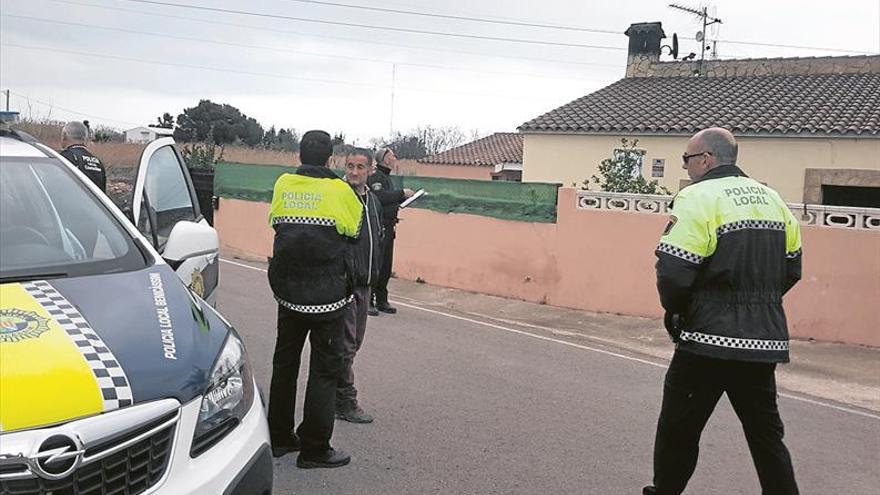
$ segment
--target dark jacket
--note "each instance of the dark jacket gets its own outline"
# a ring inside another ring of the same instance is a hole
[[[381,240],[384,235],[384,229],[381,219],[381,205],[375,195],[367,188],[365,196],[357,195],[364,208],[360,230],[360,235],[351,247],[354,270],[353,282],[356,287],[370,286],[379,275],[382,259],[380,250]]]
[[[730,165],[712,169],[699,181],[683,189],[675,198],[671,218],[656,250],[657,285],[662,305],[669,315],[677,315],[682,318],[677,333],[679,350],[716,358],[745,361],[788,362],[789,336],[782,302],[783,296],[801,277],[801,244],[799,223],[775,190],[747,177],[738,167]]]
[[[82,144],[74,144],[64,149],[60,154],[63,156],[81,171],[96,185],[102,190],[106,192],[106,174],[105,169],[101,161],[96,157]]]
[[[318,319],[330,319],[340,314],[351,300],[354,273],[350,245],[359,235],[363,206],[350,187],[326,167],[303,165],[293,174],[282,174],[275,183],[269,220],[275,231],[273,253],[268,272],[270,286],[279,304],[295,312]]]
[[[370,189],[376,196],[382,205],[382,220],[384,225],[393,227],[397,223],[398,219],[399,206],[406,198],[402,189],[397,189],[390,175],[391,169],[383,165],[377,165],[377,169],[368,179],[367,184]]]

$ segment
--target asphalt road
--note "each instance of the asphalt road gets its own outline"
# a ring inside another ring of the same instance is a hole
[[[653,437],[659,406],[664,369],[661,361],[611,348],[588,347],[545,336],[529,328],[480,321],[448,311],[439,311],[409,300],[399,305],[399,315],[370,318],[365,344],[356,361],[356,379],[363,406],[377,418],[372,425],[356,425],[337,421],[332,444],[353,454],[352,465],[334,470],[299,470],[292,454],[275,461],[275,494],[488,494],[638,494],[650,480]],[[802,494],[874,495],[880,486],[880,417],[783,396],[779,402]],[[260,264],[250,268],[226,262],[222,264],[218,307],[243,335],[262,390],[268,391],[275,330],[275,306]],[[722,399],[703,436],[699,463],[687,494],[757,494],[761,492],[740,426],[726,399]],[[299,378],[303,389],[307,362]]]

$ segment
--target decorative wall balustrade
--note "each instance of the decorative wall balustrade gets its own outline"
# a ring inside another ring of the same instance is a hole
[[[880,208],[863,208],[817,205],[808,205],[796,203],[788,203],[789,207],[802,225],[880,231]],[[577,193],[577,209],[657,214],[669,214],[671,210],[672,196],[601,192],[580,190]]]

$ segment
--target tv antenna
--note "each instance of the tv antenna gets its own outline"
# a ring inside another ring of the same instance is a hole
[[[704,76],[704,63],[706,50],[711,47],[707,45],[706,38],[706,31],[707,27],[717,23],[720,24],[722,23],[721,19],[709,15],[707,7],[703,7],[699,9],[672,3],[668,7],[695,15],[702,20],[702,30],[697,33],[695,38],[701,45],[701,55],[699,65],[699,74]],[[716,50],[713,47],[713,52]],[[712,43],[714,47],[715,42]]]

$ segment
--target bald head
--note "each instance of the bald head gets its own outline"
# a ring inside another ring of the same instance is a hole
[[[88,137],[88,129],[82,122],[76,121],[72,121],[65,124],[62,129],[62,142],[69,143],[65,146],[72,144],[81,144],[85,143]]]
[[[711,127],[703,130],[694,135],[688,142],[683,159],[683,168],[687,170],[689,177],[694,181],[700,180],[708,171],[720,166],[736,164],[737,156],[737,143],[731,132],[718,127]]]
[[[710,153],[714,156],[715,160],[714,166],[731,165],[736,164],[738,151],[738,147],[735,139],[732,133],[725,129],[717,127],[711,127],[703,130],[694,135],[692,139],[696,140],[699,147]]]

